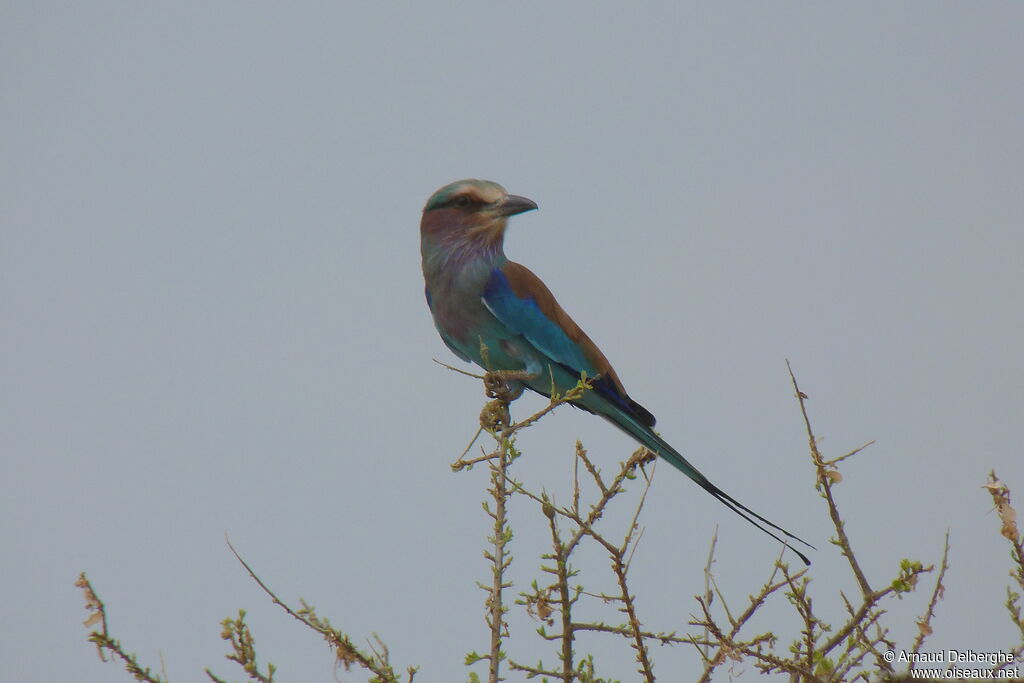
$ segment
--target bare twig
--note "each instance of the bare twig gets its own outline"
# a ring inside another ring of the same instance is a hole
[[[485,375],[478,375],[455,367],[440,361],[436,359],[431,359],[436,363],[454,372],[477,379],[483,380]]]
[[[931,624],[937,603],[944,595],[945,587],[943,581],[948,568],[949,542],[949,532],[948,527],[945,534],[944,548],[940,567],[932,594],[925,613],[916,623],[919,631],[913,642],[911,652],[914,656],[919,653],[926,639],[934,631]],[[916,658],[911,656],[908,671],[915,668]]]
[[[565,545],[561,540],[556,521],[557,517],[552,505],[543,506],[543,511],[549,522],[553,552],[550,557],[555,560],[554,574],[556,578],[561,618],[561,646],[562,680],[566,683],[571,683],[574,676],[574,654],[573,650],[574,634],[571,609],[573,601],[568,581],[570,572],[568,566],[568,558]]]
[[[788,359],[786,362],[796,396],[803,416],[813,463],[818,473],[818,481],[828,505],[830,517],[836,530],[838,544],[849,563],[865,598],[873,594],[869,583],[854,554],[832,493],[832,479],[829,475],[826,462],[822,457],[818,449],[817,440],[813,432],[807,412],[805,402],[807,396],[800,389]],[[842,457],[848,457],[857,451]]]
[[[331,625],[329,620],[319,617],[313,607],[302,601],[302,608],[298,610],[293,609],[283,601],[269,588],[240,555],[225,534],[225,540],[232,553],[259,587],[271,598],[272,602],[282,608],[285,612],[304,625],[320,634],[328,643],[334,654],[338,663],[348,669],[352,664],[356,664],[374,673],[382,682],[397,683],[399,679],[391,667],[386,657],[382,658],[374,654],[366,654],[359,649],[350,638]],[[412,681],[417,668],[410,667],[408,680]]]
[[[717,543],[718,527],[716,523],[709,549],[708,556],[704,570],[704,592],[703,596],[706,604],[711,605],[713,598],[712,585],[712,573],[711,569],[714,561],[714,554]],[[703,650],[703,656],[706,662],[709,658],[709,647],[705,646]],[[704,636],[706,640],[709,636],[709,632],[705,627]]]
[[[513,559],[508,554],[506,546],[511,539],[511,530],[507,527],[506,503],[510,494],[506,486],[510,444],[508,438],[500,438],[499,456],[496,462],[491,463],[492,474],[490,491],[496,507],[493,512],[487,511],[493,520],[493,535],[487,538],[493,548],[485,553],[485,558],[491,562],[492,582],[488,590],[486,621],[490,630],[489,661],[489,683],[497,683],[500,679],[500,663],[504,656],[500,648],[505,632],[504,616],[506,609],[503,602],[503,589],[511,585],[504,581],[504,573]]]

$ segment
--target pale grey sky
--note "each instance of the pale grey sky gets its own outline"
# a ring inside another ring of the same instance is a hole
[[[658,416],[661,433],[733,496],[818,545],[810,576],[825,621],[841,621],[837,592],[856,588],[833,546],[783,360],[793,362],[827,455],[878,442],[848,465],[837,495],[869,576],[881,586],[905,556],[936,563],[947,526],[954,550],[932,646],[992,650],[1014,642],[1003,609],[1009,560],[981,484],[994,467],[1024,502],[1024,340],[1021,224],[1024,216],[1024,5],[1017,3],[517,3],[6,3],[0,4],[0,408],[0,562],[6,617],[0,623],[0,679],[21,682],[130,680],[85,642],[83,599],[71,583],[85,569],[109,606],[114,633],[153,667],[163,655],[173,681],[200,680],[205,666],[234,679],[217,623],[246,607],[261,653],[290,681],[333,680],[331,657],[321,642],[270,605],[226,550],[224,533],[283,598],[304,597],[357,638],[379,632],[399,664],[420,664],[422,681],[465,680],[464,653],[486,647],[482,601],[485,470],[453,476],[448,467],[472,434],[482,397],[479,385],[430,361],[456,362],[436,336],[423,300],[418,249],[418,213],[431,191],[458,177],[484,177],[537,201],[541,211],[512,218],[506,252],[538,273],[614,363],[632,395]],[[712,530],[720,524],[717,571],[721,588],[740,601],[764,581],[778,547],[675,472],[661,468],[641,520],[647,529],[633,565],[641,618],[654,630],[686,630]],[[635,446],[604,422],[565,408],[524,435],[520,476],[566,498],[576,437],[611,471]],[[517,500],[514,581],[526,589],[548,544],[541,518]],[[605,675],[634,678],[626,643],[584,639]],[[662,680],[689,680],[700,667],[695,651],[679,647],[653,651]],[[513,618],[513,657],[553,660],[529,620]],[[895,604],[896,637],[909,644],[925,593]],[[768,610],[761,626],[792,637],[795,623],[784,608]]]

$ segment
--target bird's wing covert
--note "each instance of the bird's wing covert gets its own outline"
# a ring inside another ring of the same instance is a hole
[[[506,262],[502,267],[494,270],[483,292],[483,302],[496,318],[512,332],[521,335],[540,352],[575,376],[585,371],[590,378],[599,377],[593,384],[596,391],[636,416],[649,427],[655,423],[650,413],[629,398],[620,380],[607,359],[594,343],[561,307],[550,291],[537,276],[525,267],[513,262]]]

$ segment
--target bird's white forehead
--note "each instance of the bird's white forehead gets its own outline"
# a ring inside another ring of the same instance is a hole
[[[474,195],[486,203],[494,203],[503,199],[507,194],[504,188],[500,185],[492,181],[475,179],[466,179],[468,180],[458,181],[450,186],[452,188],[449,196],[466,193]]]
[[[502,186],[492,181],[476,179],[466,179],[450,183],[436,191],[426,203],[425,211],[443,206],[459,195],[468,195],[485,204],[494,204],[504,199],[507,194]]]

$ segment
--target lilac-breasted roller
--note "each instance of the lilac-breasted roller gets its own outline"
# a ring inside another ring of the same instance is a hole
[[[551,292],[533,272],[504,256],[503,241],[508,217],[538,208],[532,200],[507,193],[500,185],[489,181],[471,179],[454,182],[439,189],[427,200],[421,220],[421,252],[427,302],[443,342],[459,357],[490,370],[515,371],[518,379],[509,382],[515,392],[524,386],[547,397],[553,390],[561,394],[577,385],[584,371],[594,387],[572,403],[579,408],[604,418],[668,462],[746,520],[790,548],[808,565],[808,559],[761,523],[798,542],[810,545],[725,494],[654,431],[655,417],[629,396],[614,369],[602,352],[556,301]],[[487,363],[483,360],[481,346],[486,347]]]

